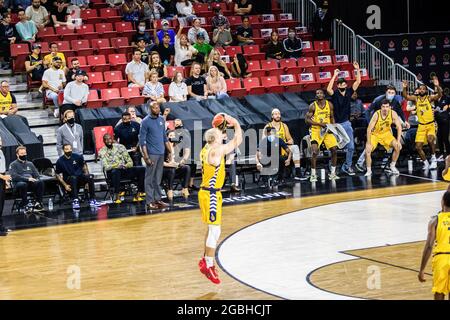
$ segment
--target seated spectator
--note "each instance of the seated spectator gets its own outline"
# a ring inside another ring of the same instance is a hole
[[[63,120],[64,124],[60,126],[57,130],[56,135],[56,147],[58,156],[61,156],[63,152],[63,146],[67,144],[71,146],[74,153],[82,155],[84,147],[84,138],[83,129],[80,124],[75,123],[75,114],[73,110],[67,110],[64,114]]]
[[[283,40],[283,48],[285,52],[285,58],[300,58],[302,54],[303,45],[302,40],[298,37],[296,35],[295,29],[291,28],[289,28],[288,32],[288,36],[287,38]]]
[[[246,15],[250,15],[252,14],[253,6],[251,1],[249,0],[237,0],[237,1],[234,6],[234,13],[237,15],[243,16]]]
[[[72,81],[67,84],[64,90],[64,97],[63,104],[60,111],[61,114],[65,114],[65,110],[75,110],[83,107],[86,103],[88,99],[89,93],[89,89],[88,85],[84,83],[84,81],[86,74],[83,70],[78,70],[75,75],[75,81]]]
[[[205,62],[205,57],[208,57],[213,48],[210,44],[205,42],[205,35],[202,33],[198,33],[197,36],[197,40],[195,44],[193,46],[203,57],[203,61],[201,62]]]
[[[142,165],[141,159],[142,157],[139,148],[139,139],[140,123],[131,120],[131,114],[126,111],[122,114],[121,123],[117,125],[114,129],[114,135],[116,139],[117,143],[121,144],[127,149],[130,156],[133,161],[134,166],[138,166]]]
[[[159,54],[161,60],[164,65],[173,65],[175,53],[175,49],[173,44],[171,44],[171,40],[170,36],[167,32],[163,37],[163,41],[161,43],[156,37],[156,43],[157,45],[156,50]]]
[[[190,166],[191,170],[191,175],[189,183],[188,188],[192,190],[199,190],[199,188],[194,185],[194,178],[197,167],[196,163],[193,161],[191,161],[191,136],[188,130],[184,128],[183,123],[181,119],[175,119],[174,121],[175,131],[174,129],[175,136],[177,141],[181,141],[176,145],[175,152],[177,152],[177,147],[181,152],[176,153],[175,157],[179,156],[183,158],[179,162],[182,160]]]
[[[99,207],[100,203],[95,198],[95,188],[93,176],[89,174],[89,170],[82,154],[73,153],[71,144],[64,144],[61,151],[62,155],[58,159],[55,168],[56,175],[55,176],[66,192],[70,194],[73,209],[80,209],[80,202],[78,196],[80,187],[84,187],[88,184],[89,196],[89,203],[90,207]]]
[[[191,167],[185,163],[189,160],[189,154],[186,158],[184,155],[184,150],[179,147],[181,140],[177,139],[176,135],[174,131],[170,131],[167,136],[171,150],[172,151],[166,150],[164,163],[163,174],[163,180],[167,180],[167,189],[166,193],[169,201],[173,201],[173,197],[174,195],[173,191],[174,181],[176,177],[182,179],[182,189],[181,193],[186,200],[189,196],[189,192],[188,188],[191,176]]]
[[[163,11],[162,16],[164,18],[170,18],[170,19],[178,17],[177,16],[177,10],[175,4],[176,3],[172,0],[160,0],[159,3],[164,9],[164,13]]]
[[[355,91],[352,96],[351,103],[351,110],[350,119],[353,128],[366,128],[368,125],[368,123],[365,116],[366,111],[362,102],[358,97],[357,93]]]
[[[229,21],[226,16],[223,15],[222,11],[220,6],[213,8],[214,15],[212,18],[211,22],[213,29],[216,29],[220,27],[218,26],[222,26],[225,28],[224,29],[228,30],[230,29],[230,25]]]
[[[106,0],[107,5],[112,8],[121,7],[122,7],[122,6],[124,2],[124,0]]]
[[[83,10],[84,9],[88,9],[89,7],[90,0],[70,0],[71,4],[78,7]]]
[[[139,117],[137,117],[136,110],[137,109],[133,106],[128,106],[126,110],[130,115],[130,117],[131,121],[136,122],[139,124],[143,123],[142,122],[142,119]],[[122,123],[122,119],[120,119],[116,125],[115,127],[116,127]]]
[[[4,80],[0,83],[1,87],[0,88],[0,118],[2,118],[6,117],[10,115],[14,115],[17,113],[18,109],[15,95],[14,94],[10,92],[10,89],[8,81]]]
[[[59,0],[55,2],[54,3],[53,9],[54,10],[50,11],[51,19],[51,24],[56,27],[63,25],[68,25],[68,17],[69,19],[70,15],[68,12],[69,3],[68,3],[63,0]],[[83,8],[87,7],[87,2],[88,4],[89,0],[71,0],[72,4]]]
[[[43,63],[45,68],[49,68],[51,63],[52,63],[53,58],[58,57],[60,58],[61,62],[60,68],[65,70],[66,66],[66,59],[64,54],[58,50],[58,44],[54,42],[53,42],[49,44],[50,49],[50,53],[44,56],[44,60]]]
[[[191,2],[192,1],[186,0],[177,0],[176,6],[178,19],[182,18],[186,18],[188,22],[190,22],[196,17],[195,12],[195,11]]]
[[[173,80],[169,87],[169,98],[170,98],[169,102],[177,102],[186,101],[187,99],[188,92],[186,83],[183,80],[183,75],[182,73],[177,71],[174,75]]]
[[[271,36],[271,38],[266,47],[266,58],[269,59],[275,59],[280,60],[284,58],[285,57],[285,53],[284,49],[283,44],[280,40],[279,42],[279,36],[277,32],[276,31],[272,31]]]
[[[114,191],[114,196],[113,200],[115,204],[121,204],[122,202],[119,195],[120,191],[120,183],[122,178],[132,179],[136,181],[138,189],[138,193],[134,195],[133,202],[140,202],[144,200],[145,193],[144,188],[145,168],[142,166],[133,167],[133,162],[125,147],[122,145],[117,143],[113,143],[113,138],[108,134],[104,134],[103,139],[105,145],[99,152],[99,157],[101,160],[102,165],[108,179],[111,179],[112,186]]]
[[[315,13],[313,20],[311,24],[312,28],[313,38],[318,41],[322,40],[325,41],[330,40],[332,35],[332,28],[333,18],[328,9],[328,2],[329,1],[325,0],[319,7]]]
[[[141,39],[145,39],[143,40],[151,46],[154,46],[152,39],[149,32],[146,32],[146,22],[144,21],[140,21],[138,26],[136,34],[133,35],[132,40],[131,46],[132,46],[135,48],[137,48],[137,42]]]
[[[239,54],[236,54],[233,61],[231,65],[231,69],[232,77],[237,78],[244,78],[251,77],[253,73],[248,73],[248,64],[243,54],[237,53]]]
[[[135,48],[133,55],[133,60],[127,64],[125,70],[129,83],[128,87],[136,87],[143,88],[145,84],[148,71],[148,65],[141,61],[141,51]]]
[[[205,78],[200,75],[201,71],[201,64],[197,62],[194,62],[191,67],[191,76],[186,79],[186,84],[188,89],[188,93],[191,99],[199,100],[208,99],[208,94],[207,87]]]
[[[163,84],[170,84],[170,80],[167,76],[167,69],[166,65],[161,62],[161,60],[160,56],[158,52],[153,52],[150,57],[150,61],[149,68],[150,71],[155,70],[158,74],[158,81],[162,83]]]
[[[10,60],[11,54],[10,49],[10,45],[16,43],[16,41],[20,40],[17,31],[11,23],[11,14],[7,12],[3,14],[3,18],[0,24],[0,57],[3,57],[3,61],[4,63],[2,67],[5,70],[10,68]]]
[[[165,19],[161,21],[162,30],[157,31],[156,36],[154,36],[155,40],[155,43],[160,44],[158,43],[162,43],[164,38],[165,34],[169,34],[170,38],[170,42],[169,43],[170,45],[174,45],[175,39],[175,35],[176,35],[174,30],[169,28],[169,24],[168,20]],[[154,21],[154,32],[156,32],[157,28],[157,23],[158,22]]]
[[[212,97],[218,99],[229,97],[227,93],[227,85],[224,78],[219,72],[218,68],[212,65],[209,69],[207,79],[206,77],[208,97]]]
[[[18,17],[19,21],[15,26],[16,30],[20,37],[21,41],[30,42],[35,42],[36,40],[36,35],[38,31],[36,26],[34,22],[28,20],[24,10],[23,9],[18,11]]]
[[[33,0],[32,5],[26,8],[25,13],[25,14],[29,20],[33,21],[38,29],[41,29],[47,26],[50,22],[49,18],[49,14],[45,7],[40,5],[41,4],[40,0]]]
[[[214,43],[216,47],[224,47],[228,46],[232,44],[233,40],[230,30],[226,28],[224,24],[219,24],[221,23],[220,21],[218,26],[213,32],[213,43]]]
[[[58,119],[60,114],[59,109],[58,96],[59,92],[63,90],[65,86],[66,80],[64,71],[61,69],[62,61],[60,57],[54,57],[53,59],[52,66],[43,73],[42,83],[47,99],[53,100],[54,106],[54,117]]]
[[[80,69],[80,63],[78,59],[79,58],[71,58],[72,60],[71,59],[72,68],[70,69],[66,69],[67,71],[66,79],[68,83],[72,81],[75,81],[76,74],[78,71],[82,71],[82,69]],[[84,80],[85,81],[87,81],[89,79],[87,75],[85,73]]]
[[[143,16],[142,18],[147,25],[147,26],[151,26],[155,20],[160,20],[161,18],[161,14],[165,12],[164,8],[161,4],[154,0],[146,0],[142,2]]]
[[[124,0],[124,1],[121,7],[122,8],[123,20],[127,22],[132,22],[136,28],[139,23],[139,19],[142,9],[138,1],[134,0]]]
[[[136,49],[140,51],[141,53],[141,61],[146,64],[149,64],[149,58],[152,51],[152,48],[149,47],[144,38],[140,38],[137,40],[137,44]]]
[[[6,236],[10,230],[4,227],[3,222],[2,216],[5,202],[5,198],[6,185],[9,185],[11,180],[11,176],[8,174],[6,174],[6,161],[5,156],[2,150],[2,139],[0,135],[0,236]]]
[[[142,95],[147,98],[150,98],[150,102],[155,101],[159,103],[163,103],[167,101],[164,97],[164,90],[163,85],[159,82],[158,81],[158,74],[156,71],[152,70],[153,71],[150,71],[149,81],[146,83],[142,92]]]
[[[253,30],[250,25],[249,18],[246,16],[242,18],[242,25],[237,27],[236,34],[236,38],[238,42],[239,45],[249,45],[254,44],[253,35]]]
[[[198,52],[189,42],[186,34],[182,34],[183,28],[180,26],[179,30],[175,38],[175,51],[174,66],[187,66],[191,65],[194,60],[194,57]]]
[[[28,73],[33,81],[42,81],[42,79],[45,69],[43,65],[43,59],[41,53],[41,45],[39,44],[33,44],[31,54],[26,58],[25,65],[26,72]]]
[[[19,206],[19,213],[41,212],[45,210],[42,203],[44,192],[44,183],[40,178],[39,173],[33,163],[27,160],[27,149],[23,146],[19,146],[16,150],[17,159],[10,164],[9,170],[12,180],[12,184],[13,188],[17,193],[21,199]],[[36,200],[34,204],[27,202],[27,192],[32,192]]]
[[[219,51],[215,49],[213,49],[210,54],[207,62],[208,71],[211,66],[215,66],[219,71],[222,76],[226,79],[232,78],[231,77],[231,73],[228,68],[227,64],[221,59],[221,56]]]
[[[193,22],[193,26],[189,29],[188,34],[188,39],[191,44],[192,44],[196,43],[197,39],[197,35],[201,32],[204,36],[205,37],[204,42],[209,44],[210,41],[209,36],[207,32],[204,28],[201,27],[201,23],[200,19],[196,18]]]
[[[4,0],[0,0],[0,15],[3,17],[4,14],[7,13],[11,13],[11,10],[9,1],[8,0],[6,4],[5,5],[5,1]]]

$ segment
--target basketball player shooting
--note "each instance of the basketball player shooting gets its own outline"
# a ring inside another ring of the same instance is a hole
[[[219,114],[214,117],[212,124],[213,128],[206,131],[205,136],[206,144],[200,153],[200,157],[202,165],[202,179],[201,188],[198,195],[199,203],[202,216],[202,221],[207,224],[207,228],[205,245],[204,256],[199,263],[199,269],[209,280],[215,284],[219,284],[220,282],[214,263],[215,250],[221,233],[222,205],[222,196],[221,192],[225,179],[225,159],[226,155],[233,152],[242,142],[242,131],[239,122],[234,118],[224,114]],[[223,144],[223,133],[227,128],[233,127],[235,131],[234,138],[226,144]]]

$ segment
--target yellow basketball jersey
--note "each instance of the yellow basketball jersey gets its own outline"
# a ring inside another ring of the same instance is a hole
[[[283,122],[280,122],[280,126],[279,130],[276,130],[276,136],[280,139],[287,143],[286,133],[285,128],[285,126]],[[268,127],[273,128],[275,128],[274,127],[271,122],[270,124],[269,122]]]
[[[433,254],[442,253],[450,253],[450,212],[442,212],[438,214],[438,223],[436,229],[436,236],[435,245],[433,250]]]
[[[330,124],[331,122],[331,109],[328,101],[326,99],[325,105],[322,109],[317,102],[317,101],[314,102],[315,106],[315,111],[312,120],[319,123]],[[311,130],[312,132],[316,131],[316,132],[320,133],[321,128],[320,126],[316,126],[312,125]]]
[[[0,95],[0,110],[3,112],[9,111],[12,103],[12,98],[10,92],[8,92],[8,93],[5,97],[1,92]]]
[[[201,150],[200,157],[202,165],[202,180],[201,187],[208,188],[221,189],[225,181],[226,172],[225,171],[225,158],[223,157],[219,166],[216,167],[208,163],[208,156],[210,149],[208,144]]]
[[[419,124],[427,124],[433,122],[434,122],[434,112],[428,96],[427,96],[423,98],[417,96],[416,106],[416,110]]]
[[[393,122],[392,111],[393,110],[389,110],[388,115],[383,120],[382,114],[380,109],[376,112],[378,115],[378,119],[373,130],[373,134],[380,135],[390,132],[391,132],[391,127]]]
[[[450,170],[447,170],[447,173],[444,175],[443,173],[442,176],[445,181],[450,182]]]

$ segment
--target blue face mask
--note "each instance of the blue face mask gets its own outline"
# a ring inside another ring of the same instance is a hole
[[[386,98],[390,101],[392,101],[394,99],[395,95],[396,94],[392,95],[386,94]]]

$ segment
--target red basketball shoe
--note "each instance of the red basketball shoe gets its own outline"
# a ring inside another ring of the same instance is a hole
[[[216,271],[214,266],[206,269],[207,271],[205,275],[209,280],[215,284],[220,284],[221,282]]]
[[[204,273],[202,274],[206,275],[207,271],[206,261],[204,257],[199,261],[198,265],[201,273]]]

